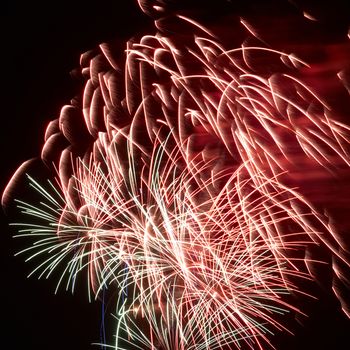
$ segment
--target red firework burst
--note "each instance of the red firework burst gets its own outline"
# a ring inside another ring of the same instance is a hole
[[[46,277],[63,265],[57,288],[64,283],[74,289],[78,273],[86,270],[90,294],[98,296],[105,287],[116,289],[116,350],[131,346],[142,349],[233,349],[243,347],[254,349],[273,347],[268,333],[287,329],[287,324],[280,315],[289,312],[303,314],[293,296],[309,294],[303,287],[305,280],[318,279],[317,267],[325,261],[318,253],[320,245],[333,260],[333,289],[347,317],[350,311],[339,285],[347,283],[350,241],[343,233],[348,226],[338,219],[334,199],[326,189],[321,197],[311,186],[329,185],[335,179],[350,179],[350,129],[344,121],[344,113],[333,104],[326,88],[317,86],[328,75],[344,96],[344,106],[349,106],[349,81],[346,69],[340,70],[348,60],[348,42],[322,48],[327,54],[339,57],[334,65],[326,67],[313,62],[312,51],[308,62],[305,46],[289,41],[283,45],[265,32],[259,18],[225,17],[236,33],[221,36],[228,23],[205,26],[184,11],[175,11],[161,2],[139,1],[141,8],[157,17],[157,34],[148,34],[127,43],[125,61],[116,53],[112,44],[101,44],[97,51],[85,53],[81,59],[82,75],[86,80],[83,96],[62,110],[59,118],[48,125],[42,155],[43,162],[57,172],[56,185],[47,188],[30,178],[30,183],[44,199],[40,204],[21,202],[19,206],[24,214],[39,221],[20,224],[20,235],[38,238],[32,246],[24,250],[31,257],[46,256],[33,272]],[[18,171],[4,193],[4,203],[9,198],[16,179],[28,169],[24,164]],[[62,148],[62,137],[70,146]],[[349,202],[345,197],[343,206],[349,208]],[[295,24],[305,24],[299,16]]]

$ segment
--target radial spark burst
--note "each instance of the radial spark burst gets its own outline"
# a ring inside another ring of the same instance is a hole
[[[318,91],[312,82],[315,66],[291,52],[282,51],[264,40],[254,25],[243,17],[233,25],[239,28],[232,41],[220,38],[220,26],[208,28],[184,14],[174,14],[169,18],[156,19],[157,33],[127,42],[125,66],[110,44],[101,44],[98,51],[84,54],[80,60],[86,83],[82,100],[63,108],[60,117],[49,124],[42,153],[43,162],[56,171],[55,185],[42,185],[29,176],[30,184],[41,198],[40,204],[18,201],[26,222],[19,224],[19,236],[32,237],[34,244],[22,251],[31,260],[41,261],[32,273],[40,277],[58,273],[57,289],[63,285],[74,290],[78,275],[86,276],[89,296],[97,298],[103,289],[116,290],[116,342],[111,347],[117,349],[198,350],[205,349],[272,348],[271,335],[275,332],[288,331],[287,313],[303,314],[296,299],[309,294],[303,287],[305,281],[317,279],[317,267],[326,261],[313,252],[322,246],[333,259],[334,283],[333,289],[345,313],[350,316],[347,300],[340,293],[339,282],[346,284],[349,265],[349,243],[333,216],[334,212],[328,192],[324,190],[324,198],[310,190],[313,182],[326,185],[335,179],[350,178],[350,129],[324,93]],[[23,165],[5,190],[3,201],[7,201],[16,179],[28,169]],[[339,89],[350,89],[345,69],[338,74]],[[158,2],[151,10],[162,14],[164,3]],[[145,12],[151,9],[148,1],[138,1]],[[62,138],[70,144],[68,148],[62,148]]]
[[[21,203],[20,208],[27,215],[39,218],[42,222],[36,226],[21,224],[20,236],[40,236],[34,245],[23,252],[31,252],[30,259],[44,256],[44,262],[33,271],[48,276],[65,261],[67,265],[58,281],[58,287],[65,280],[73,289],[77,274],[87,269],[90,286],[96,295],[106,284],[119,290],[118,329],[126,331],[129,337],[126,341],[142,348],[179,349],[222,348],[229,345],[238,346],[244,341],[252,347],[266,338],[265,333],[285,328],[273,317],[291,310],[301,312],[283,299],[283,295],[298,291],[290,277],[309,278],[296,267],[298,259],[293,256],[293,251],[305,245],[305,235],[318,234],[307,225],[307,219],[311,214],[300,215],[290,202],[307,205],[296,193],[280,184],[276,178],[267,180],[262,176],[258,188],[243,165],[236,170],[227,169],[204,181],[199,178],[200,174],[212,168],[211,161],[197,165],[197,171],[182,158],[179,150],[169,151],[166,143],[156,142],[153,153],[139,152],[139,162],[135,160],[136,146],[127,139],[127,160],[123,168],[122,151],[117,132],[113,141],[103,146],[102,162],[78,160],[69,185],[57,199],[31,178],[31,185],[46,199],[37,209],[28,203]],[[117,336],[116,348],[119,349],[123,336]],[[294,226],[292,230],[281,229],[288,224]],[[138,162],[143,164],[141,171],[136,171]],[[267,195],[262,188],[270,188]],[[142,334],[142,328],[147,328],[146,334]]]

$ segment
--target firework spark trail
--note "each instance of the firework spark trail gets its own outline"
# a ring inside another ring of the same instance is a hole
[[[78,161],[74,177],[74,183],[64,195],[64,203],[72,203],[71,197],[79,197],[79,209],[69,206],[52,209],[59,216],[41,217],[57,228],[57,232],[48,232],[49,237],[33,246],[34,251],[40,248],[38,254],[58,250],[57,254],[40,267],[44,273],[49,273],[69,254],[73,255],[59,282],[63,279],[65,273],[69,270],[68,283],[75,281],[75,275],[87,265],[92,286],[99,285],[100,289],[111,281],[118,285],[120,298],[125,290],[135,290],[127,305],[122,304],[122,309],[128,319],[140,309],[148,321],[157,343],[164,348],[170,348],[179,341],[178,348],[196,349],[206,346],[221,348],[223,345],[245,341],[252,346],[259,343],[271,326],[282,329],[282,325],[273,319],[272,314],[296,309],[281,299],[281,295],[296,289],[288,277],[292,274],[308,278],[296,268],[288,252],[303,246],[302,236],[309,230],[302,217],[291,208],[285,210],[290,200],[297,199],[293,191],[269,180],[276,190],[273,195],[263,196],[248,174],[244,179],[244,165],[237,169],[233,175],[223,174],[209,180],[213,187],[225,176],[229,178],[214,199],[207,191],[207,183],[199,188],[193,185],[194,175],[187,167],[179,173],[178,169],[185,162],[175,153],[166,153],[166,144],[160,144],[160,150],[151,153],[149,161],[145,161],[141,179],[133,170],[136,164],[130,163],[126,171],[121,171],[119,152],[112,143],[105,150],[103,166],[90,160],[88,164]],[[292,221],[300,227],[299,231],[280,234],[280,228],[288,221]],[[206,199],[199,206],[191,199],[199,193]],[[41,210],[30,210],[29,215],[43,215]],[[201,173],[212,165],[207,163],[198,168]],[[58,205],[54,198],[52,204]],[[52,237],[58,241],[51,242]],[[149,163],[151,168],[145,169]]]
[[[125,67],[120,69],[110,44],[101,44],[98,54],[88,53],[82,56],[82,74],[87,77],[81,108],[77,104],[63,108],[59,121],[52,122],[47,129],[42,157],[47,164],[55,163],[58,185],[47,190],[32,178],[31,185],[44,198],[40,206],[20,202],[21,210],[41,224],[21,224],[20,236],[37,237],[37,241],[23,252],[29,254],[29,260],[42,256],[44,260],[33,272],[46,277],[64,265],[57,284],[74,290],[77,276],[86,269],[90,299],[108,287],[118,290],[116,350],[129,345],[143,349],[218,349],[246,347],[251,349],[273,347],[268,334],[287,329],[280,316],[288,312],[303,313],[284,297],[289,294],[306,295],[299,281],[313,278],[314,257],[300,254],[322,243],[337,260],[333,267],[338,280],[347,283],[342,269],[348,268],[347,240],[341,236],[312,196],[304,195],[300,169],[310,170],[309,178],[324,179],[350,169],[350,128],[337,119],[330,104],[307,84],[300,75],[312,67],[296,56],[268,47],[258,36],[248,21],[241,20],[242,25],[254,39],[254,46],[246,39],[239,48],[227,49],[212,31],[183,15],[172,18],[176,35],[161,30],[155,35],[148,35],[127,44]],[[59,139],[62,135],[69,141],[70,147],[58,152]],[[345,301],[335,289],[345,312],[349,314]]]
[[[115,163],[119,163],[118,152],[112,145],[105,155],[106,176],[101,170],[100,164],[79,162],[75,177],[75,190],[81,204],[79,210],[69,206],[52,209],[58,217],[47,217],[38,209],[33,211],[28,204],[22,204],[28,215],[39,215],[50,224],[57,228],[57,232],[45,232],[48,236],[33,246],[34,255],[57,251],[41,268],[41,274],[51,274],[52,270],[57,268],[57,263],[68,256],[69,263],[58,283],[69,273],[67,283],[74,283],[76,274],[87,265],[89,278],[94,288],[96,278],[100,289],[111,281],[119,288],[119,298],[131,289],[133,293],[120,308],[128,319],[134,314],[134,323],[141,321],[136,317],[140,311],[148,321],[152,335],[161,348],[196,349],[203,347],[220,348],[224,345],[246,341],[252,348],[253,344],[259,344],[271,327],[284,328],[272,317],[273,313],[283,313],[289,309],[298,311],[282,299],[281,295],[296,289],[287,276],[293,274],[303,278],[308,278],[295,267],[287,252],[304,245],[300,238],[308,229],[298,214],[284,208],[286,199],[280,201],[276,197],[289,195],[288,201],[295,196],[292,191],[282,188],[273,195],[263,198],[250,178],[242,179],[242,166],[228,179],[214,201],[206,191],[207,185],[193,189],[194,175],[185,168],[179,173],[179,156],[175,153],[169,153],[169,159],[164,162],[166,146],[161,144],[160,152],[151,155],[155,160],[151,169],[141,171],[144,177],[137,180],[136,172],[115,172]],[[288,221],[296,222],[300,227],[299,231],[281,234],[276,233],[277,227]],[[208,199],[198,205],[191,200],[197,192]],[[205,171],[211,164],[203,164],[199,171]],[[210,180],[211,186],[224,175]],[[66,192],[64,203],[70,202],[67,197],[73,194]],[[129,164],[129,169],[133,169],[134,164]]]

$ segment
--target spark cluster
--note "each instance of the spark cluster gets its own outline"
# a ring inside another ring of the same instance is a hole
[[[313,279],[313,266],[322,263],[305,254],[311,246],[323,245],[345,269],[349,267],[345,242],[312,197],[304,193],[303,185],[308,178],[322,179],[348,169],[350,164],[350,128],[337,119],[329,103],[303,80],[301,72],[306,72],[312,67],[294,54],[276,50],[262,43],[227,49],[213,32],[187,17],[178,15],[175,19],[184,28],[181,37],[161,32],[127,44],[125,66],[120,69],[109,45],[101,44],[98,55],[85,54],[82,58],[82,72],[87,78],[81,109],[75,105],[63,107],[60,119],[49,124],[42,158],[50,167],[53,161],[57,175],[55,184],[43,185],[30,178],[30,184],[43,199],[39,205],[20,201],[18,205],[29,221],[19,224],[19,235],[35,239],[34,244],[21,252],[29,255],[28,260],[42,259],[32,273],[47,277],[59,270],[57,289],[63,285],[74,290],[77,276],[85,274],[90,298],[98,297],[103,289],[116,289],[116,343],[110,346],[115,349],[202,350],[274,347],[269,338],[276,331],[288,331],[282,315],[303,312],[292,300],[295,296],[307,294],[300,281]],[[57,135],[63,135],[71,146],[61,150],[57,160]],[[241,20],[242,27],[257,40],[257,35],[246,21]],[[340,280],[345,280],[344,274],[335,271]],[[343,302],[343,310],[349,314]]]

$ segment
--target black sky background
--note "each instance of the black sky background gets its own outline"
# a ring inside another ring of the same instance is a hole
[[[80,54],[102,42],[116,37],[122,40],[129,38],[145,25],[149,25],[150,21],[140,11],[133,0],[119,0],[40,2],[9,0],[0,5],[1,11],[1,112],[1,167],[0,187],[2,191],[10,177],[19,165],[24,161],[39,154],[43,143],[44,132],[48,122],[58,116],[61,107],[69,102],[75,92],[75,85],[69,73],[73,69],[78,67]],[[12,230],[7,227],[5,218],[1,213],[1,289],[1,349],[71,350],[101,349],[89,344],[100,341],[101,306],[98,302],[92,304],[88,303],[85,289],[79,290],[74,296],[62,290],[54,296],[55,280],[39,280],[26,278],[31,266],[24,263],[23,257],[13,257],[18,248],[18,241],[11,238]],[[336,311],[336,305],[326,294],[305,324],[305,328],[300,328],[296,337],[288,337],[281,341],[281,350],[338,350],[347,349],[350,337],[350,324],[340,312]],[[328,11],[326,5],[313,6],[314,11],[333,18],[332,23],[337,22],[338,15],[342,23],[347,20],[343,9],[339,13],[329,4]],[[112,327],[106,331],[114,332]],[[330,30],[335,30],[330,24]]]

